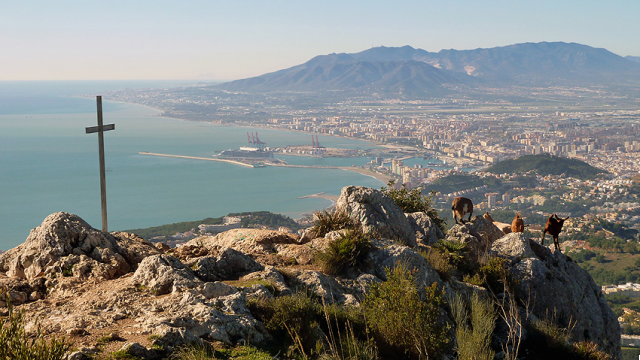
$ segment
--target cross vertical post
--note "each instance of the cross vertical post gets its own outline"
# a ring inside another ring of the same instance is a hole
[[[100,172],[101,209],[102,215],[102,231],[108,232],[106,195],[106,173],[105,166],[104,143],[104,136],[102,132],[115,129],[115,124],[103,125],[102,106],[102,96],[96,96],[97,108],[97,116],[98,126],[86,128],[86,134],[98,132],[99,148]]]

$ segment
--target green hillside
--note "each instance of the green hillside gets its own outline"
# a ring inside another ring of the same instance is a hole
[[[530,171],[534,171],[538,174],[543,176],[550,175],[560,175],[564,173],[567,177],[572,177],[583,180],[595,179],[597,175],[607,173],[607,171],[594,167],[580,160],[559,157],[547,154],[539,155],[526,155],[519,158],[502,161],[486,169],[487,172],[497,174],[510,173],[508,174],[522,173]]]
[[[232,213],[226,216],[238,216],[242,217],[241,223],[241,227],[246,228],[266,226],[272,229],[277,229],[281,226],[287,227],[293,230],[297,230],[301,227],[294,220],[286,216],[265,211]],[[213,225],[218,225],[223,224],[223,217],[217,218],[208,218],[196,221],[191,221],[168,224],[159,226],[140,229],[125,230],[125,231],[134,233],[148,240],[148,239],[159,236],[166,236],[197,229],[198,225],[202,224]]]

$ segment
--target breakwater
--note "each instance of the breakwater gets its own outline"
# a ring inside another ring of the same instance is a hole
[[[181,155],[163,154],[159,153],[143,152],[139,152],[139,154],[144,155],[156,156],[165,157],[180,158],[198,160],[213,161],[230,163],[243,166],[252,168],[256,167],[256,164],[246,163],[239,161],[227,159],[213,158],[198,157]]]

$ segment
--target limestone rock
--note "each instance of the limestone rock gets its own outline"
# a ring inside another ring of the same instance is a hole
[[[535,256],[535,254],[531,248],[529,240],[520,231],[515,233],[510,233],[495,241],[491,246],[490,253],[497,254],[507,257],[516,262],[519,258],[524,257],[530,258]]]
[[[227,296],[238,292],[238,289],[236,287],[222,283],[222,282],[217,281],[215,282],[209,282],[205,283],[203,287],[199,291],[206,299],[217,298],[223,296]]]
[[[266,266],[264,270],[259,272],[254,272],[245,276],[240,279],[242,281],[249,281],[255,279],[260,279],[268,282],[272,284],[276,289],[279,295],[283,296],[290,295],[292,292],[290,288],[287,285],[284,278],[281,273],[276,270],[273,266]]]
[[[0,272],[6,272],[8,276],[29,279],[33,279],[43,275],[47,272],[87,278],[95,278],[104,280],[123,275],[136,268],[139,262],[148,255],[158,254],[158,250],[149,243],[133,234],[117,232],[111,233],[105,233],[93,228],[77,215],[60,212],[48,216],[39,227],[33,229],[24,243],[0,256]],[[72,267],[82,261],[83,270],[72,272]]]
[[[372,271],[377,277],[386,281],[387,277],[386,274],[387,270],[401,264],[405,266],[409,270],[413,271],[418,288],[420,290],[435,283],[441,284],[442,282],[437,273],[424,257],[405,246],[399,245],[391,245],[384,248],[374,251],[369,254],[368,262],[373,265]]]
[[[439,239],[443,239],[444,235],[440,229],[430,217],[424,212],[407,213],[406,215],[412,229],[414,232],[418,243],[425,245],[435,245]]]
[[[139,343],[133,342],[135,343],[125,343],[119,351],[120,353],[132,356],[137,358],[144,359],[150,358],[153,354],[146,348]]]
[[[491,251],[498,255],[507,257],[512,260],[510,271],[519,281],[515,292],[520,302],[530,304],[529,308],[535,316],[542,319],[552,317],[559,326],[573,329],[571,333],[573,341],[592,341],[598,344],[601,349],[617,358],[621,357],[620,340],[620,327],[616,317],[608,305],[600,289],[587,272],[559,252],[553,253],[547,248],[525,238],[518,233],[511,233],[493,244]]]
[[[250,257],[238,251],[231,248],[223,248],[216,257],[203,257],[196,262],[193,268],[197,276],[204,281],[214,281],[236,279],[243,275],[251,272],[263,270],[263,266],[258,263]]]
[[[446,240],[466,243],[468,251],[467,256],[467,261],[476,262],[480,256],[485,253],[494,241],[505,235],[492,223],[480,216],[474,216],[471,221],[464,224],[455,224],[447,233]]]
[[[302,270],[300,271],[296,271],[294,278],[290,280],[293,286],[297,287],[300,289],[307,289],[313,292],[317,296],[322,297],[328,304],[335,303],[344,303],[347,299],[345,296],[345,290],[336,280],[331,277],[329,277],[320,272],[311,270]]]
[[[359,221],[362,225],[364,231],[374,236],[397,240],[408,246],[417,246],[416,236],[407,218],[401,209],[395,203],[392,198],[375,189],[358,186],[348,186],[343,188],[340,196],[336,203],[336,208],[340,211],[345,211]]]
[[[212,236],[206,236],[197,238],[188,242],[186,246],[200,246],[212,250],[220,250],[226,248],[231,248],[251,257],[262,264],[271,265],[286,265],[291,259],[279,254],[280,252],[292,248],[301,248],[297,235],[277,231],[254,229],[234,229]]]
[[[155,255],[144,259],[141,263],[131,279],[132,283],[142,285],[157,295],[179,292],[189,288],[193,288],[202,284],[201,280],[197,279],[192,270],[187,267],[176,258],[169,255],[164,254],[162,255]]]

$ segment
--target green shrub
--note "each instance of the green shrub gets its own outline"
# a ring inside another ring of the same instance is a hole
[[[325,344],[333,342],[339,346],[351,346],[351,354],[370,353],[375,348],[375,344],[362,337],[368,333],[361,309],[357,307],[321,304],[318,300],[303,292],[298,292],[292,295],[268,299],[262,298],[249,299],[247,304],[253,315],[265,324],[265,326],[274,337],[281,340],[280,345],[289,357],[323,356],[338,356],[330,349],[325,349]],[[353,339],[346,339],[349,333]]]
[[[528,323],[527,342],[524,346],[529,349],[531,355],[538,358],[554,358],[570,360],[611,360],[610,356],[598,349],[598,345],[592,342],[584,341],[576,343],[570,343],[571,336],[569,329],[560,327],[552,320],[548,319],[544,319]]]
[[[451,266],[449,257],[445,254],[443,250],[436,248],[431,248],[427,250],[418,250],[418,253],[428,261],[428,262],[436,271],[443,280],[447,280],[450,278],[450,274]]]
[[[330,349],[324,351],[319,358],[321,360],[375,360],[379,359],[377,347],[373,339],[361,340],[357,337],[350,322],[347,322],[343,332],[338,332],[330,331],[327,341]],[[331,323],[331,317],[327,315],[327,322]]]
[[[591,360],[611,360],[612,358],[611,356],[599,350],[597,344],[587,341],[583,341],[573,345],[573,351],[576,355],[582,359]]]
[[[206,360],[215,358],[215,351],[212,347],[205,343],[201,344],[195,343],[190,345],[181,347],[175,352],[172,354],[171,359],[182,360]]]
[[[486,300],[481,298],[475,291],[469,298],[456,294],[451,298],[450,303],[456,327],[456,350],[458,354],[458,359],[463,360],[493,360],[495,354],[491,347],[491,340],[497,317],[497,313],[490,300]]]
[[[439,240],[435,247],[442,251],[448,258],[450,263],[455,267],[459,265],[464,258],[468,250],[465,243],[455,241]]]
[[[304,349],[314,349],[319,339],[316,329],[318,326],[318,320],[321,319],[322,310],[320,304],[314,299],[304,292],[297,292],[292,295],[273,298],[269,299],[261,298],[253,298],[248,300],[247,305],[254,317],[263,322],[267,330],[277,339],[289,339],[283,342],[283,347],[288,347],[288,353],[293,354],[298,346],[294,342],[293,336],[296,336]]]
[[[335,211],[329,211],[325,210],[321,212],[314,213],[314,223],[312,230],[317,237],[324,237],[328,232],[345,229],[356,229],[361,227],[357,220],[353,218],[345,211],[336,209]]]
[[[500,257],[489,257],[484,264],[480,265],[474,272],[463,277],[463,281],[476,285],[486,287],[495,294],[501,293],[506,290],[511,292],[517,284],[517,280],[511,274],[508,269],[508,260]]]
[[[344,234],[338,238],[329,242],[325,250],[317,251],[314,255],[314,262],[318,263],[325,274],[337,274],[341,273],[350,267],[354,267],[360,265],[372,248],[372,244],[368,237],[356,230],[346,230]]]
[[[447,333],[448,328],[437,324],[440,308],[444,303],[442,290],[438,288],[436,284],[426,288],[425,302],[421,300],[413,275],[401,263],[391,269],[387,269],[387,281],[383,283],[372,285],[370,293],[366,295],[363,304],[366,319],[374,332],[380,348],[384,345],[385,349],[380,349],[390,355],[406,354],[415,357],[436,359],[444,350],[448,342]]]
[[[423,194],[420,188],[410,190],[403,184],[400,189],[394,189],[395,180],[390,180],[387,185],[389,187],[382,187],[381,191],[385,194],[390,196],[395,202],[405,213],[422,212],[426,213],[440,229],[444,234],[447,230],[446,219],[441,219],[437,211],[431,207],[431,202],[436,193],[435,191],[431,191],[428,197]]]
[[[8,313],[5,317],[0,317],[0,359],[43,360],[52,360],[65,359],[65,353],[71,348],[72,344],[64,338],[51,337],[48,342],[45,338],[45,334],[38,328],[37,332],[35,336],[28,334],[25,329],[25,324],[24,313],[21,311],[16,312],[9,300],[7,289],[0,289],[0,299],[5,299],[7,303]]]

